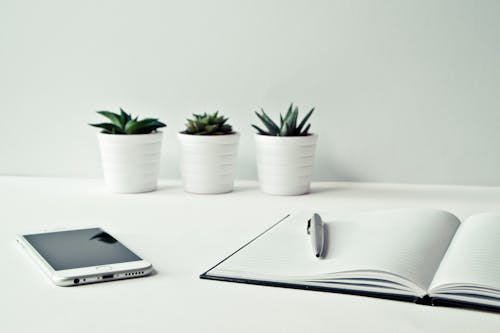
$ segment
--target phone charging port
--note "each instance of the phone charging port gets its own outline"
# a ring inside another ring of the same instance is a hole
[[[113,274],[107,274],[109,275],[104,275],[103,274],[102,279],[109,279],[113,278],[114,275]]]

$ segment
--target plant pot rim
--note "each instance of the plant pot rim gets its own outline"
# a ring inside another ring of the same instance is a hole
[[[277,140],[282,141],[299,141],[309,139],[316,139],[318,136],[318,134],[312,133],[306,136],[278,136],[264,135],[256,133],[254,133],[254,137],[262,140],[277,141]]]
[[[216,135],[199,135],[187,134],[179,132],[177,134],[179,141],[186,142],[192,142],[201,143],[205,142],[222,143],[236,142],[239,140],[240,134],[236,132],[230,134]]]
[[[162,141],[163,136],[163,132],[160,131],[146,134],[111,134],[98,132],[97,137],[99,142],[111,143],[122,144],[139,144],[158,143]]]
[[[119,137],[143,137],[150,136],[161,135],[164,133],[161,131],[156,131],[154,132],[153,132],[145,134],[113,134],[100,132],[96,133],[100,136]]]
[[[227,137],[231,136],[240,135],[240,133],[236,131],[235,132],[228,134],[207,135],[200,135],[190,134],[179,132],[176,133],[181,136],[196,137],[205,137],[209,138],[218,137]]]

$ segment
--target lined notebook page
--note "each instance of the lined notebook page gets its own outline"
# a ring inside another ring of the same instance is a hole
[[[385,271],[407,278],[423,289],[427,288],[460,222],[454,215],[441,211],[425,209],[400,209],[359,214],[347,219],[336,220],[327,216],[323,216],[328,235],[327,256],[320,260],[314,257],[309,238],[306,233],[306,222],[311,213],[302,213],[292,216],[285,220],[218,266],[211,273],[221,272],[225,275],[231,274],[248,278],[252,276],[305,277],[319,276],[339,272],[362,270]]]
[[[463,284],[476,284],[493,288],[500,290],[500,214],[490,213],[485,213],[470,217],[460,226],[438,271],[430,288],[436,288],[444,284],[454,283]]]

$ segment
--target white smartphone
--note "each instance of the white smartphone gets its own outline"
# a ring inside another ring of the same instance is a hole
[[[139,277],[149,275],[153,269],[152,265],[138,256],[115,238],[101,228],[81,229],[47,232],[19,235],[16,240],[31,256],[35,260],[54,283],[59,286],[74,286],[92,283]]]

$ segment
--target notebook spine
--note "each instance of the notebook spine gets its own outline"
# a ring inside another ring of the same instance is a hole
[[[431,298],[431,302],[433,306],[441,306],[457,308],[471,309],[484,311],[500,313],[500,308],[498,307],[487,305],[468,302],[457,301],[445,299],[437,297]]]
[[[425,304],[418,301],[422,299],[415,296],[409,296],[393,294],[373,292],[361,291],[345,289],[341,289],[326,287],[306,285],[289,283],[269,281],[238,278],[217,276],[205,273],[199,276],[202,279],[249,284],[264,286],[307,290],[311,291],[328,292],[333,293],[355,295],[376,298],[386,299],[400,301],[411,302],[419,304]]]
[[[431,296],[426,295],[420,298],[417,298],[415,302],[417,304],[426,305],[430,306],[433,305]]]

